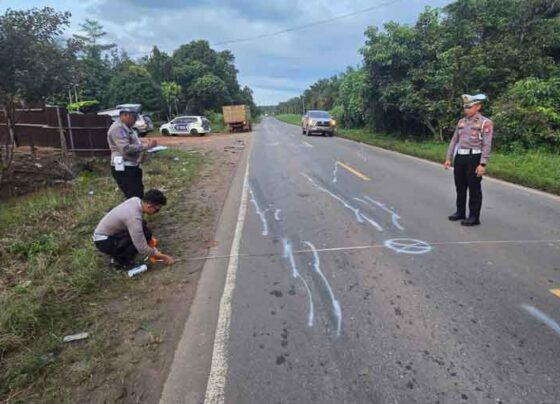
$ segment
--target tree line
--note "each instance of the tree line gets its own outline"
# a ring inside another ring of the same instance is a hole
[[[362,65],[330,78],[317,81],[300,96],[279,104],[276,110],[281,113],[300,113],[302,108],[330,110],[344,127],[360,127],[367,125],[372,129],[397,136],[444,141],[450,137],[461,112],[460,96],[464,93],[485,93],[489,98],[484,113],[495,121],[497,147],[518,150],[540,147],[558,151],[560,147],[560,2],[556,0],[457,0],[440,9],[425,8],[413,26],[390,21],[383,28],[369,27],[365,33],[365,44],[360,51],[363,59]]]

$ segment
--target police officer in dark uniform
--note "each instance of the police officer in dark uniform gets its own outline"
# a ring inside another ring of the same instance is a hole
[[[156,146],[158,141],[152,140],[147,145],[143,145],[140,141],[136,133],[132,128],[136,122],[137,116],[137,111],[131,108],[124,108],[119,111],[119,117],[111,126],[108,131],[108,142],[111,152],[111,166],[112,174],[121,190],[127,199],[134,197],[143,198],[144,194],[143,176],[141,166],[141,164],[144,159],[145,151]]]
[[[456,204],[456,212],[448,218],[452,221],[461,221],[462,226],[475,226],[480,224],[480,215],[482,200],[481,182],[486,170],[486,165],[489,159],[491,150],[493,133],[493,122],[479,113],[483,103],[487,98],[484,94],[472,95],[466,94],[462,96],[463,100],[465,117],[459,121],[449,146],[444,168],[449,169],[454,156],[454,177],[457,195]],[[466,218],[466,211],[467,189],[469,193],[469,216]]]

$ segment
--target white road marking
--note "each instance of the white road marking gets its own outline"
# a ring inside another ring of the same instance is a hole
[[[303,144],[308,147],[311,148],[313,147],[311,144],[305,141],[303,141]]]
[[[293,278],[299,278],[305,286],[308,296],[309,303],[308,320],[308,326],[311,327],[313,326],[314,318],[314,308],[311,290],[310,289],[307,283],[298,270],[296,265],[292,247],[287,239],[283,239],[284,253],[284,258],[288,259],[290,263],[292,270],[292,274]]]
[[[281,220],[280,217],[281,209],[276,209],[275,214],[274,212],[274,217],[276,221],[280,221]]]
[[[379,224],[365,214],[361,213],[359,209],[351,205],[346,201],[342,198],[325,188],[317,184],[308,174],[302,173],[302,177],[303,176],[315,187],[319,190],[329,195],[341,203],[345,207],[350,210],[355,214],[356,220],[360,223],[364,223],[364,220],[381,232],[383,229]]]
[[[560,324],[559,324],[545,313],[538,309],[533,306],[524,304],[522,306],[529,314],[543,323],[547,326],[558,335],[560,336]]]
[[[401,219],[399,215],[397,213],[390,209],[386,207],[386,205],[378,201],[374,200],[368,196],[364,196],[365,199],[369,202],[376,205],[386,212],[390,214],[392,218],[392,222],[394,226],[398,229],[402,231],[405,230],[403,226],[400,225],[399,220]]]
[[[249,191],[251,195],[251,201],[255,207],[256,213],[260,218],[261,219],[262,227],[262,235],[267,237],[268,233],[268,224],[266,218],[266,214],[268,210],[265,210],[264,212],[260,210],[258,203],[256,199],[253,191],[251,187],[249,185]]]
[[[220,301],[219,314],[214,341],[211,367],[208,379],[205,397],[204,404],[223,404],[225,401],[225,388],[228,369],[228,347],[232,308],[232,299],[235,286],[240,254],[240,245],[248,204],[248,194],[249,186],[248,182],[249,164],[248,160],[246,169],[237,222],[233,240],[231,250],[223,293]]]
[[[337,330],[336,334],[338,338],[341,332],[341,326],[342,316],[341,307],[339,301],[335,297],[331,287],[326,277],[321,270],[320,265],[320,259],[317,251],[315,247],[311,242],[305,241],[304,244],[306,244],[312,251],[314,259],[313,265],[315,272],[320,275],[326,287],[330,297],[332,304],[333,313],[337,321]]]
[[[333,183],[337,183],[338,164],[336,161],[334,165],[333,175],[333,179],[332,181]]]
[[[413,239],[406,239],[403,238],[399,239],[394,239],[384,241],[384,246],[398,253],[410,254],[415,255],[424,254],[430,252],[432,249],[431,245],[424,241]]]

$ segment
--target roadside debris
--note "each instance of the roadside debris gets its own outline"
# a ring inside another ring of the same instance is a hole
[[[83,333],[79,333],[65,336],[63,339],[63,342],[69,342],[86,339],[89,337],[89,333],[87,332],[81,332]]]
[[[127,272],[129,277],[133,277],[147,271],[147,267],[148,268],[146,264],[143,264],[139,266],[132,269]]]

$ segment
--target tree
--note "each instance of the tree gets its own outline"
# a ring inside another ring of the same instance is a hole
[[[162,82],[161,84],[162,94],[165,101],[167,105],[168,111],[168,119],[171,119],[172,113],[172,105],[176,106],[175,107],[175,113],[178,114],[177,102],[178,102],[181,92],[181,86],[175,82]]]
[[[110,52],[116,50],[116,45],[112,43],[102,43],[103,38],[107,35],[100,23],[94,20],[87,19],[84,23],[79,25],[83,34],[75,34],[74,38],[80,45],[80,58],[78,72],[75,84],[79,86],[81,97],[87,99],[93,99],[100,100],[106,107],[108,103],[107,93],[112,74],[112,68],[109,56]]]
[[[15,116],[17,105],[23,101],[44,100],[48,97],[62,91],[69,85],[75,64],[76,47],[74,41],[68,41],[66,46],[61,45],[61,36],[65,28],[69,25],[70,13],[64,12],[58,12],[48,7],[40,9],[35,8],[23,11],[19,11],[8,9],[0,18],[0,104],[7,123],[8,135],[1,146],[1,156],[0,183],[8,176],[13,158],[14,147],[18,145],[18,136],[15,124]]]
[[[223,80],[213,74],[207,74],[195,80],[190,87],[189,91],[192,95],[192,97],[189,101],[188,106],[189,111],[199,114],[203,114],[207,110],[218,110],[224,103],[224,99],[227,92],[227,88]]]
[[[132,62],[127,62],[115,73],[110,81],[107,98],[112,105],[116,105],[126,103],[140,103],[147,111],[160,111],[164,105],[161,87],[152,79],[145,67],[137,65]]]

